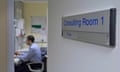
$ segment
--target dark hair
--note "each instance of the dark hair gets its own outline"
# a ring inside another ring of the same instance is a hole
[[[27,35],[27,40],[30,40],[33,44],[35,40],[35,39],[33,35],[29,35],[28,37]]]

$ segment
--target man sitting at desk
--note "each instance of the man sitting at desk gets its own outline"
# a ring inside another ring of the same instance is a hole
[[[15,52],[16,57],[14,58],[19,58],[22,63],[17,65],[15,65],[15,72],[29,72],[29,70],[27,66],[28,63],[40,63],[41,61],[41,54],[40,47],[36,44],[34,43],[35,39],[34,36],[30,35],[28,36],[27,37],[26,44],[29,45],[29,52],[25,54],[23,54],[18,51]]]

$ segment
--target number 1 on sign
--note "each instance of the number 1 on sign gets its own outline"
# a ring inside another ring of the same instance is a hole
[[[102,15],[101,19],[102,21],[102,25],[104,25],[104,17]]]

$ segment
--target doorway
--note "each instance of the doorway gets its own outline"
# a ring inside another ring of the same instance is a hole
[[[28,51],[28,47],[25,43],[26,38],[28,35],[32,35],[34,36],[36,40],[35,41],[41,48],[43,54],[45,54],[45,51],[47,55],[48,44],[47,39],[48,22],[48,2],[46,1],[28,1],[14,0],[16,1],[12,0],[14,1],[9,1],[9,13],[8,11],[9,15],[9,20],[10,24],[8,29],[9,33],[9,54],[8,52],[9,56],[9,60],[8,63],[9,61],[8,69],[9,67],[8,71],[13,72],[14,72],[14,64],[16,60],[13,58],[14,53],[17,51],[25,52]],[[44,67],[45,71],[44,72],[48,71],[45,69],[47,69],[45,65],[47,64],[45,63]],[[39,25],[39,29],[38,27]],[[43,21],[40,21],[41,20]],[[47,25],[44,25],[45,24]]]

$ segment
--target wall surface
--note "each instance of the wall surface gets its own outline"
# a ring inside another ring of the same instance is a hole
[[[48,2],[25,2],[24,5],[24,12],[25,26],[25,30],[26,36],[29,35],[34,35],[36,39],[37,38],[41,36],[39,33],[31,33],[31,17],[34,16],[47,16]],[[40,47],[41,45],[46,46],[47,46],[46,42],[45,44],[40,44],[39,42]],[[28,46],[24,45],[26,49],[26,47]]]
[[[49,46],[48,54],[49,58],[48,59],[48,72],[119,72],[120,70],[120,37],[120,32],[119,34],[120,28],[120,19],[120,1],[118,0],[49,0],[48,17],[49,21],[48,19],[49,26],[48,24],[48,48]],[[117,8],[117,17],[116,42],[116,47],[114,48],[110,48],[87,43],[71,40],[66,39],[62,38],[61,33],[62,25],[61,20],[62,16],[67,15],[77,14],[89,12],[93,11],[107,9],[107,8],[111,8],[113,7]]]
[[[24,3],[24,12],[25,26],[25,30],[27,34],[31,34],[31,16],[46,16],[47,13],[45,12],[47,12],[48,4],[47,2],[40,2],[42,3],[38,2],[39,3],[35,2],[31,3],[33,2],[26,2],[28,3]]]
[[[31,17],[34,16],[47,16],[48,2],[25,2],[24,5],[24,12],[25,26],[25,30],[26,36],[29,35],[34,35],[36,39],[37,38],[41,36],[39,33],[31,33]],[[45,44],[40,44],[39,42],[40,47],[41,45],[46,46],[47,46],[46,42]],[[26,45],[23,46],[28,47]]]
[[[7,0],[0,0],[0,72],[7,72]]]

